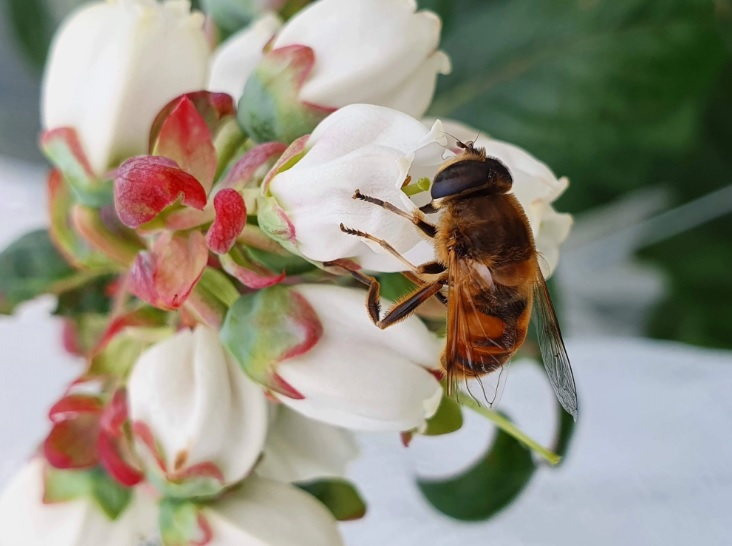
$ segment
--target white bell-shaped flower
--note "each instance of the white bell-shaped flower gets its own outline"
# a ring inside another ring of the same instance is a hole
[[[337,108],[354,103],[368,103],[390,107],[418,117],[425,113],[433,97],[437,75],[450,73],[450,62],[446,54],[438,50],[441,27],[441,21],[437,15],[428,11],[417,11],[417,3],[413,0],[319,0],[306,7],[285,24],[272,43],[272,50],[289,46],[308,46],[314,50],[315,64],[299,95],[300,100],[323,107]]]
[[[372,105],[359,104],[345,107],[330,115],[318,125],[307,141],[302,157],[294,166],[276,174],[268,184],[266,189],[281,209],[292,229],[288,231],[275,226],[268,230],[272,233],[287,233],[289,240],[303,256],[316,261],[327,261],[342,258],[353,258],[366,269],[377,271],[398,271],[406,269],[405,265],[377,245],[344,233],[339,228],[340,223],[386,240],[399,252],[416,264],[435,259],[431,243],[425,239],[410,221],[375,205],[352,199],[356,191],[390,202],[408,212],[414,211],[416,206],[401,189],[406,181],[432,177],[443,162],[446,140],[440,123],[436,122],[431,130],[409,116],[396,110]],[[266,218],[260,218],[260,224],[266,230],[269,226]]]
[[[364,308],[365,291],[326,285],[299,285],[295,289],[311,306],[322,325],[322,336],[312,348],[302,354],[281,361],[276,368],[279,376],[302,395],[302,400],[277,394],[282,403],[308,417],[352,429],[380,431],[404,431],[422,427],[438,408],[443,390],[431,371],[440,367],[441,342],[417,317],[411,317],[383,331],[371,322]]]
[[[64,22],[54,39],[47,62],[42,95],[42,119],[45,130],[71,126],[78,132],[81,144],[94,171],[100,176],[123,159],[146,152],[151,124],[161,108],[178,95],[205,87],[209,56],[209,49],[203,30],[203,14],[190,12],[190,2],[182,0],[169,0],[163,3],[152,0],[110,0],[84,5]]]
[[[262,389],[249,380],[225,352],[215,331],[201,325],[194,330],[183,330],[146,350],[136,362],[128,384],[129,413],[138,450],[143,457],[148,477],[155,483],[163,482],[169,493],[175,494],[174,484],[187,484],[186,495],[194,491],[197,495],[213,494],[245,477],[255,464],[263,447],[268,424],[267,405]]]

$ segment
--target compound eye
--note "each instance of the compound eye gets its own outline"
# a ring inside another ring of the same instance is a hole
[[[435,178],[431,191],[431,195],[433,199],[438,199],[444,197],[461,193],[468,190],[477,188],[486,184],[490,170],[485,161],[479,160],[462,160],[448,166],[438,173]]]
[[[496,193],[504,193],[510,190],[512,185],[512,178],[507,168],[499,160],[492,158],[485,159],[467,159],[456,162],[446,167],[436,175],[431,190],[431,198],[438,199],[480,188],[484,188]]]

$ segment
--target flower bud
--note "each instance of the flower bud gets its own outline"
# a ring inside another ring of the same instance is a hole
[[[265,46],[280,28],[282,24],[281,20],[275,14],[269,13],[258,19],[245,28],[229,38],[216,49],[212,58],[208,89],[217,92],[224,92],[238,99],[242,93],[247,79],[264,55],[263,50]]]
[[[431,101],[438,73],[445,74],[451,69],[447,55],[438,49],[441,26],[440,18],[430,11],[417,11],[417,3],[413,0],[321,0],[311,4],[287,22],[272,43],[272,50],[289,46],[300,45],[311,47],[315,55],[315,65],[312,73],[302,86],[299,97],[302,101],[330,108],[338,108],[355,103],[377,104],[399,110],[415,117],[423,115]]]
[[[568,235],[572,224],[572,218],[570,214],[556,212],[551,204],[568,188],[569,180],[565,177],[557,178],[548,166],[521,148],[509,143],[488,137],[476,129],[452,120],[442,120],[445,133],[463,141],[474,140],[478,135],[475,145],[486,149],[487,156],[499,159],[508,167],[513,179],[513,192],[521,204],[528,218],[535,240],[537,249],[541,257],[539,262],[545,276],[549,276],[555,268],[559,259],[559,247]],[[430,126],[432,120],[426,120],[425,125]]]
[[[123,159],[146,151],[151,125],[157,113],[169,101],[180,94],[204,88],[209,52],[203,29],[203,16],[199,13],[190,14],[189,1],[169,0],[162,4],[152,0],[112,0],[87,5],[78,10],[63,24],[52,44],[43,84],[42,115],[44,128],[74,127],[93,170],[99,175]]]
[[[417,264],[435,259],[431,244],[423,238],[412,223],[378,206],[353,199],[355,191],[390,202],[408,212],[416,211],[416,206],[401,189],[406,181],[432,177],[443,162],[442,156],[446,141],[439,122],[430,130],[406,114],[383,107],[362,104],[343,107],[321,122],[309,138],[296,163],[288,162],[286,170],[272,172],[265,188],[275,202],[261,207],[259,214],[260,227],[307,258],[316,261],[328,261],[343,258],[355,259],[365,269],[380,271],[398,271],[406,269],[405,265],[377,245],[344,233],[338,228],[341,223],[386,240],[398,251]],[[275,203],[278,208],[278,214],[270,214]],[[292,229],[279,225],[284,219]]]
[[[238,118],[245,131],[257,142],[273,140],[287,143],[312,131],[319,121],[338,108],[355,103],[367,103],[391,107],[414,116],[422,116],[432,100],[437,74],[450,72],[449,57],[437,50],[440,33],[440,19],[433,13],[425,11],[417,12],[415,0],[320,0],[309,5],[288,21],[268,46],[267,52],[248,78],[239,102]]]
[[[245,377],[224,351],[215,332],[199,325],[194,331],[184,330],[146,350],[135,364],[128,386],[129,412],[137,447],[144,461],[147,477],[171,496],[179,496],[183,490],[186,496],[215,494],[225,487],[242,479],[251,469],[258,458],[264,442],[267,426],[267,406],[262,390]]]
[[[142,537],[149,536],[156,527],[157,510],[154,502],[139,489],[134,489],[131,499],[122,512],[113,517],[106,513],[91,495],[83,494],[58,503],[49,498],[48,483],[44,486],[44,473],[47,469],[43,460],[38,458],[32,460],[15,475],[0,496],[0,543],[10,545],[37,546],[71,546],[105,544],[111,546],[129,546],[137,543]],[[69,491],[67,482],[63,491],[68,496]]]
[[[371,322],[364,308],[365,291],[326,285],[297,285],[291,288],[276,286],[240,298],[231,308],[221,332],[222,340],[247,374],[266,385],[283,404],[308,417],[335,425],[357,430],[400,431],[420,428],[437,409],[442,395],[442,387],[430,371],[439,368],[440,342],[417,317],[411,317],[383,331]]]

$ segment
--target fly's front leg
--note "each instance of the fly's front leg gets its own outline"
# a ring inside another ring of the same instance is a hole
[[[353,198],[377,205],[406,219],[413,223],[417,227],[426,235],[430,238],[434,238],[436,235],[436,226],[427,222],[418,214],[411,214],[404,211],[392,204],[377,198],[365,195],[360,192],[360,190],[356,190],[353,196]]]
[[[423,303],[432,296],[443,296],[440,291],[447,278],[446,271],[437,281],[426,283],[420,279],[417,281],[420,286],[392,307],[386,314],[382,320],[381,315],[380,284],[377,279],[358,270],[353,263],[341,260],[336,260],[322,264],[328,267],[338,267],[350,273],[354,278],[368,287],[367,301],[366,306],[370,318],[375,325],[383,329],[409,316]],[[424,265],[431,266],[433,262]]]

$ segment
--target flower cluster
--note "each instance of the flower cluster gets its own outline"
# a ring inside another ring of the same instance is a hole
[[[453,138],[471,140],[478,131],[450,121],[424,119],[439,75],[450,72],[449,58],[439,49],[440,19],[409,0],[318,0],[285,21],[267,12],[211,51],[204,17],[182,0],[111,0],[82,7],[62,26],[53,44],[44,80],[42,149],[53,165],[48,182],[51,242],[72,268],[71,280],[48,288],[63,297],[83,291],[100,295],[93,312],[68,304],[64,345],[84,361],[82,372],[50,410],[51,429],[41,449],[0,497],[0,536],[25,544],[131,544],[150,539],[169,545],[273,544],[326,546],[342,544],[335,521],[360,517],[366,508],[344,473],[356,450],[352,430],[427,434],[445,395],[439,379],[441,338],[415,315],[384,331],[373,326],[364,308],[365,292],[329,263],[335,261],[376,274],[404,271],[404,264],[378,246],[340,231],[340,222],[385,239],[414,264],[434,259],[433,248],[407,221],[379,207],[364,206],[351,198],[357,188],[411,212],[426,201],[422,180],[431,180],[444,160],[459,153]],[[476,142],[508,165],[546,265],[553,269],[571,221],[550,206],[566,186],[545,165],[515,146],[483,136]]]

